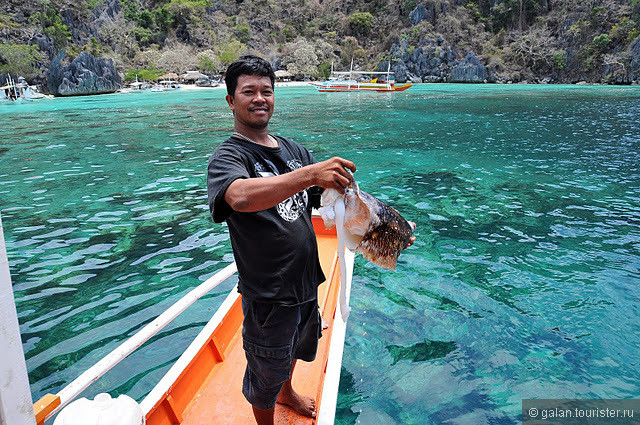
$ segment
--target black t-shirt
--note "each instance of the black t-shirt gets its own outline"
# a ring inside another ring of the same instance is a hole
[[[239,292],[245,297],[257,301],[288,305],[296,305],[317,298],[317,286],[325,280],[319,261],[317,245],[311,219],[311,207],[319,205],[320,189],[313,187],[298,193],[274,207],[262,211],[247,213],[234,211],[224,199],[225,193],[231,183],[237,179],[265,177],[283,174],[316,162],[311,153],[297,143],[278,136],[279,147],[267,147],[232,137],[219,146],[209,160],[207,184],[210,213],[216,223],[227,221],[233,251],[239,274]]]

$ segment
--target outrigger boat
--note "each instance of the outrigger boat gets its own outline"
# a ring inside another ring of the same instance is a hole
[[[252,424],[254,420],[251,407],[240,392],[246,363],[241,338],[242,318],[241,297],[234,288],[208,323],[161,380],[139,404],[128,398],[142,416],[130,423],[143,424],[142,417],[150,425]],[[31,398],[11,285],[0,219],[0,307],[11,319],[0,322],[0,346],[7,347],[6,361],[0,362],[0,378],[7,372],[12,376],[11,388],[0,379],[0,417],[4,418],[12,425],[42,425],[73,400],[92,383],[150,338],[200,297],[234,274],[237,270],[234,262],[190,292],[166,311],[56,394],[46,394],[30,408]],[[299,393],[315,397],[318,415],[315,419],[301,416],[286,406],[276,405],[275,422],[281,424],[333,424],[334,420],[346,327],[339,310],[338,295],[340,284],[337,235],[335,229],[327,230],[319,216],[314,216],[312,220],[318,244],[321,265],[327,280],[318,288],[318,300],[323,320],[329,325],[320,340],[316,360],[310,363],[298,362],[293,375],[293,386]],[[349,296],[353,265],[353,252],[345,250],[347,284],[345,294]],[[104,403],[100,406],[121,400],[125,395],[112,400],[107,394],[99,394],[92,403]],[[99,423],[82,417],[71,424]],[[59,415],[71,413],[72,404]],[[69,424],[67,414],[63,423]],[[76,403],[88,401],[80,398]],[[88,410],[99,411],[95,406]],[[118,406],[118,414],[124,410]]]
[[[131,82],[127,88],[122,88],[116,92],[121,93],[125,93],[138,92],[148,88],[149,89],[151,89],[151,85],[147,83],[138,81],[137,74],[135,82]]]
[[[151,91],[154,92],[159,92],[177,90],[181,88],[180,84],[176,81],[170,80],[163,80],[161,81],[160,81],[152,87]]]
[[[29,86],[25,79],[20,77],[16,83],[9,75],[4,86],[0,87],[0,100],[6,100],[14,102],[18,102],[26,101],[30,102],[36,99],[52,99],[53,96],[44,94],[37,91],[36,87]]]
[[[413,85],[411,82],[400,85],[396,85],[394,76],[390,69],[390,64],[387,72],[368,71],[353,71],[353,60],[350,71],[338,72],[333,70],[333,63],[329,80],[318,83],[309,83],[316,87],[319,92],[340,92],[363,91],[388,92],[404,91]],[[378,76],[374,78],[361,78],[365,76],[371,77]]]

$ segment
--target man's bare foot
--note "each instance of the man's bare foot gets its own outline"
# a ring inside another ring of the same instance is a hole
[[[277,403],[286,405],[292,408],[301,415],[314,418],[316,417],[316,407],[315,400],[310,397],[300,395],[297,393],[290,387],[289,388],[285,385],[279,394],[277,399]]]

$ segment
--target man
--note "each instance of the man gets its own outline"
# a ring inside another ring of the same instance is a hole
[[[217,148],[208,163],[208,194],[210,211],[215,222],[227,222],[239,276],[238,288],[242,295],[243,321],[243,342],[247,363],[243,384],[243,393],[252,406],[257,424],[273,424],[275,402],[288,405],[302,415],[316,417],[315,399],[297,394],[291,386],[291,377],[296,360],[313,361],[321,331],[321,319],[318,311],[317,288],[325,279],[319,263],[317,246],[310,215],[311,207],[318,206],[321,188],[332,188],[343,192],[350,182],[349,170],[357,171],[353,162],[337,157],[317,163],[307,149],[289,139],[269,134],[268,125],[274,109],[274,73],[269,63],[257,56],[244,56],[229,66],[225,78],[228,104],[234,115],[234,134]]]

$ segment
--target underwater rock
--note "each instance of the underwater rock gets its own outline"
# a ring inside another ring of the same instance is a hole
[[[423,362],[446,357],[450,353],[457,349],[457,344],[452,341],[433,341],[426,339],[424,341],[411,346],[406,347],[397,345],[390,345],[386,347],[393,359],[392,366],[402,360],[408,360],[412,362]]]

